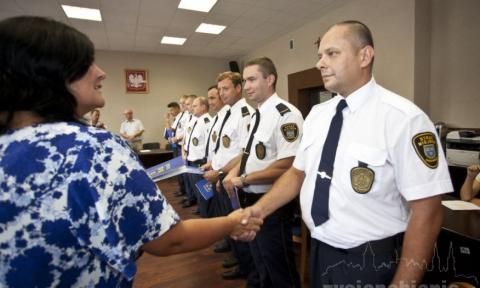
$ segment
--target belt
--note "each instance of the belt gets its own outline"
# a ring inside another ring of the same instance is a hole
[[[190,166],[199,167],[203,165],[207,162],[205,158],[203,159],[192,161],[187,161],[187,164]]]
[[[370,246],[374,253],[380,253],[385,252],[392,251],[396,249],[401,249],[403,243],[404,233],[405,232],[401,232],[392,236],[382,239],[367,242],[359,246],[347,249],[344,249],[333,247],[325,243],[322,244],[327,245],[337,250],[346,254],[352,254],[357,255],[365,253],[366,249]],[[319,240],[313,239],[317,241]]]
[[[241,189],[238,189],[238,195],[240,203],[240,206],[243,208],[250,206],[256,203],[264,194],[249,193],[245,192]]]

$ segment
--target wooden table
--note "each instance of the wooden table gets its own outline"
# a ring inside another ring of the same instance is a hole
[[[435,250],[432,261],[429,266],[424,281],[430,284],[447,284],[453,282],[468,282],[476,287],[480,287],[480,210],[452,210],[443,206],[444,218],[441,231],[437,241]],[[443,200],[459,200],[450,196],[445,196]]]
[[[161,163],[172,159],[173,157],[173,152],[169,150],[161,149],[153,149],[151,150],[141,150],[138,154],[140,160],[146,169],[147,168],[154,166]]]

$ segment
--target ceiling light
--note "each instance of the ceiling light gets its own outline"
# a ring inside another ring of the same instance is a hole
[[[178,7],[180,9],[192,10],[196,11],[205,12],[209,12],[213,6],[214,6],[217,1],[218,0],[181,0]]]
[[[179,45],[183,45],[186,40],[186,38],[174,37],[167,36],[163,36],[162,40],[161,38],[161,43],[164,44]]]
[[[71,18],[88,20],[97,21],[102,21],[102,19],[101,14],[99,9],[95,9],[82,7],[73,6],[65,5],[61,5],[67,17]]]
[[[197,28],[195,31],[196,32],[201,33],[216,34],[220,34],[226,27],[226,26],[210,24],[205,23],[201,23]]]

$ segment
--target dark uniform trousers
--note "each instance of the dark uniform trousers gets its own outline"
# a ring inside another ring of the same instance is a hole
[[[293,201],[277,210],[273,213],[264,219],[263,225],[253,241],[249,242],[250,248],[260,280],[260,284],[256,287],[268,288],[266,287],[301,287],[300,278],[296,266],[292,237],[293,215]],[[247,207],[253,205],[263,194],[246,193],[240,190],[239,193],[239,199],[242,207]]]
[[[236,241],[228,237],[226,239],[231,249],[233,254],[239,262],[239,268],[241,273],[247,276],[247,287],[260,287],[259,274],[255,268],[255,264],[252,257],[248,243],[240,241]],[[230,199],[227,192],[222,185],[220,185],[221,189],[220,193],[218,193],[218,198],[217,207],[219,216],[225,216],[232,212],[233,210]],[[218,181],[222,182],[224,177],[221,177]]]
[[[180,188],[180,192],[186,194],[186,191],[184,178],[185,178],[182,173],[181,175],[177,176],[177,178]],[[181,152],[182,147],[178,144],[175,146],[177,147],[172,150],[173,154],[174,158],[175,158],[182,155]]]
[[[400,259],[404,233],[400,233],[395,235],[381,240],[371,241],[350,249],[344,249],[336,248],[315,239],[311,239],[310,269],[311,281],[311,287],[327,287],[330,285],[355,285],[355,287],[363,287],[367,285],[373,287],[377,285],[385,285],[387,288],[393,277]]]
[[[196,187],[195,184],[199,181],[203,179],[203,176],[200,174],[185,174],[188,176],[189,184],[191,190],[194,193],[196,200],[198,206],[197,207],[199,214],[202,218],[207,218],[208,216],[208,207],[210,203],[209,200],[205,200]],[[206,163],[206,159],[199,159],[201,160],[191,161],[187,161],[187,165],[198,168]]]

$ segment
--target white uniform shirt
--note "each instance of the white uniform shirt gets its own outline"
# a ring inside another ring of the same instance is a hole
[[[255,110],[248,104],[244,98],[243,98],[238,101],[230,108],[231,114],[224,126],[222,131],[222,135],[216,140],[220,142],[218,152],[213,156],[212,163],[212,169],[217,170],[223,168],[229,161],[240,154],[242,150],[243,139],[248,138],[248,126],[250,122],[250,117]]]
[[[185,151],[187,150],[188,140],[189,142],[190,133],[192,132],[193,126],[198,118],[193,115],[194,114],[189,114],[187,118],[187,120],[184,126],[183,127],[183,137],[182,146]]]
[[[125,120],[121,125],[120,129],[120,133],[123,133],[128,135],[129,136],[133,135],[145,129],[141,121],[137,119],[132,119],[132,121]],[[142,136],[139,136],[132,140],[132,142],[138,141],[142,141]]]
[[[216,142],[218,138],[220,128],[227,111],[230,109],[230,105],[224,105],[213,119],[212,118],[209,135],[210,134],[208,149],[209,149],[208,154],[208,159],[209,161],[213,159],[213,158]]]
[[[187,113],[183,112],[181,112],[175,116],[171,126],[174,131],[175,131],[175,135],[178,135],[176,134],[179,128],[180,124],[180,122],[185,115]]]
[[[190,139],[187,143],[188,154],[187,159],[189,161],[195,161],[200,160],[205,158],[206,146],[209,131],[211,123],[211,119],[208,113],[207,113],[197,118],[192,127],[193,130],[191,132],[189,138]]]
[[[475,180],[480,182],[480,173],[476,175]]]
[[[184,111],[183,117],[180,118],[179,121],[176,132],[175,133],[176,136],[180,136],[184,137],[187,124],[189,123],[189,120],[191,115],[188,111]],[[180,145],[183,145],[185,142],[186,144],[185,139],[183,139],[177,143]]]
[[[366,242],[385,238],[406,230],[409,214],[408,201],[420,199],[453,191],[448,169],[440,143],[436,135],[434,126],[425,113],[408,100],[376,84],[373,79],[345,99],[349,107],[343,110],[344,121],[337,150],[329,196],[329,220],[322,225],[315,227],[311,215],[311,208],[318,168],[323,147],[330,124],[338,103],[343,97],[337,96],[327,102],[314,106],[304,124],[304,134],[293,166],[306,173],[300,196],[303,220],[310,229],[312,237],[335,247],[347,249],[358,246]],[[420,133],[428,132],[437,143],[437,167],[429,168],[423,158],[417,154],[413,140]],[[350,172],[352,168],[359,166],[359,161],[366,163],[375,172],[373,183],[369,192],[362,194],[355,192],[352,185]]]
[[[275,161],[289,157],[295,156],[299,145],[302,133],[303,119],[301,112],[294,106],[288,102],[282,99],[275,93],[262,104],[258,109],[260,113],[260,121],[251,146],[250,154],[246,163],[245,172],[247,174],[264,169],[271,165]],[[259,185],[250,185],[242,189],[246,192],[255,193],[265,193],[271,188],[272,184],[263,184]],[[250,133],[244,140],[243,148],[246,148],[249,138],[254,126],[256,115],[252,117],[250,124]],[[284,107],[276,106],[283,103]]]

